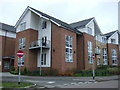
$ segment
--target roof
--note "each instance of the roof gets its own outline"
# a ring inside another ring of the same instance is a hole
[[[83,27],[89,23],[92,19],[93,19],[95,18],[91,18],[87,19],[73,23],[69,24],[72,25],[70,26],[74,28]]]
[[[14,32],[15,34],[16,30],[15,27],[7,24],[1,23],[0,24],[0,29],[10,32]]]
[[[115,31],[110,32],[103,35],[107,37],[107,39],[111,36],[117,31],[119,30],[115,30]]]
[[[44,17],[49,19],[49,20],[58,24],[63,27],[72,31],[77,32],[77,29],[75,29],[68,24],[60,20],[53,17],[42,12],[33,8],[28,6],[26,10],[25,11],[29,10],[28,9],[32,10],[38,14]],[[19,19],[15,26],[17,26],[18,22],[20,22],[20,21]],[[83,32],[78,32],[81,33]],[[24,13],[25,13],[25,12],[24,11]],[[22,16],[21,15],[21,17],[22,17]],[[21,18],[20,17],[20,19],[21,19]]]

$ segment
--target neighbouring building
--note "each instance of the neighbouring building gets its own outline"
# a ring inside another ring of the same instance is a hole
[[[13,66],[14,66],[14,62],[15,50],[15,45],[16,31],[14,27],[14,26],[9,25],[2,23],[0,23],[0,67],[1,67],[3,72],[9,71],[10,67]]]
[[[28,6],[19,19],[15,25],[16,31],[15,53],[19,50],[23,50],[24,52],[24,57],[20,58],[19,58],[15,55],[15,60],[14,65],[16,69],[18,66],[18,60],[21,60],[21,64],[22,70],[25,66],[28,70],[32,70],[39,69],[41,66],[43,70],[44,69],[49,68],[58,70],[60,74],[64,74],[64,73],[73,69],[83,69],[87,70],[93,68],[93,62],[92,57],[94,53],[95,55],[95,59],[94,61],[95,65],[95,69],[97,65],[109,65],[109,64],[113,65],[117,65],[116,60],[118,56],[118,39],[114,36],[118,35],[116,30],[115,33],[111,34],[103,34],[100,29],[94,17],[92,18],[73,23],[69,24],[66,23],[60,20],[46,14],[33,8]],[[114,42],[113,38],[116,38],[115,44]],[[110,56],[113,55],[112,57]]]
[[[111,65],[118,65],[119,60],[120,62],[119,56],[119,52],[120,54],[119,49],[119,37],[120,39],[119,35],[119,31],[117,30],[115,31],[113,31],[105,34],[103,35],[107,37],[107,49],[108,61],[109,59],[108,64]]]

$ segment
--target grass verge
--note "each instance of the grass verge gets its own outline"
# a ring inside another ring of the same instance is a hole
[[[16,88],[29,86],[34,84],[33,83],[23,82],[21,82],[18,86],[18,82],[0,82],[2,83],[2,87],[5,88]],[[1,84],[0,83],[0,85],[1,85]]]

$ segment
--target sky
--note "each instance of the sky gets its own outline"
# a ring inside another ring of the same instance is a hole
[[[79,21],[93,17],[95,17],[96,20],[98,25],[103,33],[105,33],[119,29],[118,28],[118,1],[120,0],[0,0],[0,22],[7,24],[12,25],[14,26],[24,11],[27,7],[28,6],[30,6],[47,14],[63,21],[69,24],[70,23],[76,22]]]

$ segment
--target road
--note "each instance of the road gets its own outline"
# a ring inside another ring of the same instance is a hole
[[[21,82],[31,82],[36,84],[38,85],[34,88],[118,88],[118,76],[102,77],[96,77],[94,81],[92,78],[93,77],[69,77],[63,76],[49,77],[45,77],[29,76],[21,76]],[[7,75],[3,74],[2,79],[4,81],[18,81],[18,76],[16,75],[10,75],[12,74],[8,75],[10,74]]]

